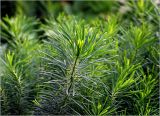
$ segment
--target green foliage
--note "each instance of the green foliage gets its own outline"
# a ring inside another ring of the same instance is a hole
[[[35,29],[38,24],[38,22],[33,19],[35,18],[28,18],[25,16],[21,15],[17,15],[16,18],[12,17],[12,18],[7,17],[9,16],[4,17],[0,23],[1,28],[2,32],[1,30],[1,35],[2,39],[4,39],[9,43],[10,47],[17,48],[21,44],[25,44],[28,43],[24,41],[30,41],[32,39],[36,39],[37,37],[37,33],[36,35]]]
[[[36,49],[40,48],[40,45],[38,45],[38,42],[35,37],[37,35],[34,30],[33,27],[36,22],[36,20],[34,24],[33,20],[24,16],[16,16],[18,17],[9,19],[8,17],[4,18],[4,22],[1,22],[2,29],[1,33],[3,38],[7,39],[8,45],[8,49],[4,52],[6,52],[5,55],[2,55],[0,61],[0,66],[2,67],[1,76],[0,74],[1,80],[1,102],[2,114],[9,114],[7,115],[14,114],[16,115],[21,114],[30,114],[33,109],[33,104],[32,100],[34,100],[37,95],[38,90],[37,86],[38,82],[38,78],[35,78],[39,75],[35,73],[39,72],[38,71],[37,66],[39,66],[39,61],[37,55]]]
[[[90,88],[90,84],[87,83],[93,83],[92,80],[93,82],[92,77],[94,77],[93,79],[96,80],[96,78],[100,78],[105,72],[106,71],[102,68],[105,68],[105,62],[108,63],[110,59],[106,57],[107,53],[111,53],[113,49],[106,50],[110,45],[112,43],[107,43],[107,38],[105,38],[104,34],[100,32],[95,28],[85,24],[85,22],[80,20],[81,21],[74,20],[70,17],[68,17],[68,22],[54,23],[52,23],[48,26],[44,27],[49,40],[45,42],[45,51],[42,51],[43,56],[42,59],[44,59],[44,65],[46,70],[43,71],[44,74],[48,74],[47,76],[51,77],[51,80],[47,83],[52,83],[57,86],[54,91],[56,92],[61,90],[62,95],[57,94],[60,96],[64,95],[63,96],[65,101],[63,102],[66,102],[66,96],[68,100],[70,96],[78,96],[80,90],[78,90],[82,87],[86,88]],[[85,95],[81,94],[83,95],[81,96],[85,98]],[[93,90],[92,89],[88,91],[95,91]],[[60,81],[62,82],[60,83],[56,83]],[[96,82],[95,83],[97,86]],[[99,93],[94,93],[97,94]]]
[[[141,72],[145,73],[145,69],[141,68],[141,64],[149,63],[144,58],[148,56],[144,56],[146,52],[150,54],[152,50],[147,51],[150,47],[150,45],[156,45],[157,39],[154,38],[153,33],[154,32],[146,33],[153,28],[144,24],[140,26],[135,26],[131,25],[127,31],[121,27],[117,29],[113,28],[118,26],[118,22],[116,21],[116,17],[114,16],[114,20],[110,21],[97,23],[97,25],[87,24],[84,20],[80,20],[74,17],[64,17],[64,15],[60,15],[58,18],[58,22],[53,22],[50,20],[47,21],[48,24],[44,24],[43,28],[48,39],[44,43],[44,51],[41,51],[44,65],[42,77],[48,78],[47,85],[51,84],[50,85],[52,88],[52,92],[48,97],[48,92],[44,92],[42,95],[43,97],[40,101],[44,104],[47,104],[47,108],[46,105],[41,105],[40,108],[44,110],[40,113],[53,114],[72,114],[103,115],[128,114],[129,112],[133,114],[146,114],[144,115],[152,114],[151,109],[147,106],[143,106],[148,109],[141,108],[142,111],[132,109],[135,105],[135,109],[138,109],[140,103],[136,102],[138,104],[133,104],[135,99],[144,99],[135,97],[141,90],[136,90],[137,83],[141,82]],[[117,37],[118,31],[121,31],[123,40],[118,40],[113,38]],[[53,104],[55,107],[55,104],[58,104],[58,111],[56,108],[50,109]],[[49,101],[54,96],[56,101]],[[46,113],[45,109],[47,109],[52,112]],[[102,31],[96,29],[101,26]],[[106,23],[106,25],[102,27],[101,24],[103,24]],[[126,99],[130,99],[130,101],[126,101]],[[141,84],[144,84],[143,80]],[[150,100],[152,98],[148,96]],[[150,101],[147,101],[148,105]],[[159,71],[156,69],[157,73]],[[158,84],[155,83],[151,85]],[[122,49],[126,49],[125,51]]]
[[[2,114],[25,114],[29,112],[28,108],[29,109],[30,109],[32,105],[31,102],[34,97],[35,91],[36,90],[32,89],[34,87],[35,81],[33,82],[32,83],[33,77],[31,79],[31,74],[27,73],[29,72],[29,68],[32,68],[28,66],[29,61],[28,58],[21,60],[17,60],[17,59],[14,53],[8,52],[8,54],[6,54],[5,61],[1,60],[5,63],[2,65],[6,65],[4,67],[5,72],[4,70],[2,77],[1,75],[1,86],[3,94],[2,95]]]
[[[157,92],[154,91],[158,91],[158,82],[156,80],[158,79],[158,75],[155,75],[151,74],[145,75],[143,71],[142,73],[142,77],[143,76],[141,80],[140,78],[140,82],[139,86],[137,83],[136,88],[138,91],[135,95],[137,100],[134,100],[135,102],[136,103],[134,107],[135,107],[136,112],[140,115],[154,115],[154,114],[158,115],[158,109],[154,107],[159,106],[158,102],[155,102],[158,100],[158,96],[159,96]],[[151,106],[155,106],[153,107]]]
[[[99,2],[94,1],[82,2],[76,1],[72,3],[72,5],[67,2],[56,3],[55,1],[49,1],[29,2],[17,1],[17,14],[13,17],[3,17],[0,23],[1,27],[1,37],[7,48],[1,52],[0,59],[0,75],[1,83],[0,92],[2,115],[159,115],[159,67],[159,54],[158,25],[157,26],[158,17],[156,13],[157,11],[154,3],[149,0],[140,0],[138,1],[128,1],[123,4],[130,6],[132,12],[132,18],[129,11],[123,14],[118,12],[114,13],[120,7],[117,1]],[[45,16],[42,22],[35,18],[33,18],[22,15],[22,13],[33,16],[37,9],[27,9],[34,5],[41,4]],[[87,12],[90,16],[83,18],[83,7],[81,10],[74,7],[78,4],[87,3],[84,7],[91,8]],[[56,17],[55,16],[59,9],[66,11]],[[95,18],[91,12],[98,14],[99,12],[103,14]],[[25,3],[32,5],[24,7]],[[108,6],[108,11],[104,11],[106,6]],[[67,15],[64,13],[71,14],[78,14],[76,15]],[[96,6],[100,9],[95,9],[95,2]],[[103,6],[99,4],[103,2]],[[63,7],[59,7],[60,3]],[[127,14],[128,18],[124,18]],[[48,7],[46,9],[46,3]]]
[[[159,18],[158,19],[158,14],[159,10],[158,12],[158,7],[155,1],[153,0],[154,1],[150,0],[140,0],[136,1],[131,1],[127,3],[131,8],[131,12],[134,13],[134,17],[132,14],[131,17],[136,23],[141,23],[145,21],[152,23],[158,24]]]

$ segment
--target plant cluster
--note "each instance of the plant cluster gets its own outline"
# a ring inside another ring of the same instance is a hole
[[[6,42],[6,47],[0,55],[0,74],[1,84],[0,88],[1,114],[4,115],[158,115],[159,113],[159,59],[160,51],[159,53],[158,26],[157,24],[159,20],[156,7],[153,5],[145,4],[143,0],[136,2],[128,2],[131,8],[139,8],[133,14],[131,19],[128,13],[128,18],[126,19],[121,14],[111,14],[107,16],[94,18],[96,17],[85,19],[80,16],[68,15],[62,13],[56,18],[51,17],[42,22],[35,18],[25,16],[21,14],[17,14],[13,17],[3,17],[0,23],[1,27],[1,39]],[[90,3],[91,7],[94,4]]]

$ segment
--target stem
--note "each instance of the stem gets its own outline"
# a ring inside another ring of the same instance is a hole
[[[131,60],[131,64],[133,62],[136,57],[137,53],[137,47],[133,53]]]
[[[67,92],[68,94],[73,85],[74,79],[74,74],[77,62],[79,55],[78,53],[76,57],[76,58],[74,62],[74,63],[71,74],[70,81],[71,84],[70,85],[68,88]]]

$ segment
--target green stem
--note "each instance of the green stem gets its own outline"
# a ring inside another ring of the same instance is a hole
[[[68,94],[73,85],[74,79],[74,74],[77,62],[79,55],[78,53],[76,57],[76,58],[74,62],[74,63],[71,74],[70,81],[71,84],[70,85],[68,88],[67,92]]]

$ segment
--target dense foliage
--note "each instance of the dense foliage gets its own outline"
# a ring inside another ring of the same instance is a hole
[[[62,7],[57,3],[53,5],[50,1],[38,3],[45,7],[46,16],[39,18],[30,17],[28,13],[34,12],[24,7],[25,2],[17,1],[17,6],[16,15],[10,17],[8,16],[2,17],[0,24],[1,28],[1,39],[2,41],[0,55],[0,73],[1,85],[0,89],[1,105],[1,114],[4,115],[159,115],[159,58],[159,37],[158,26],[159,22],[158,11],[156,4],[149,0],[141,0],[137,1],[129,1],[122,4],[130,10],[124,12],[118,11],[120,4],[118,1],[88,2],[75,2],[70,5],[68,4]],[[79,10],[76,7],[78,4],[88,3]],[[60,13],[60,8],[64,8],[63,13],[56,15],[51,13]],[[30,4],[34,4],[37,2],[27,2],[26,7]],[[85,14],[84,8],[89,8]],[[86,14],[90,14],[89,16],[85,17]],[[53,8],[52,6],[58,6]]]

